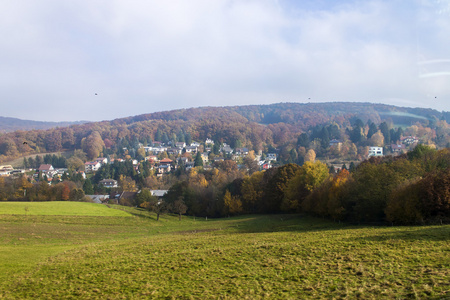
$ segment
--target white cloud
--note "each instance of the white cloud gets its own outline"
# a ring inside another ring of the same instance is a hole
[[[216,0],[172,1],[102,1],[72,2],[51,0],[5,1],[0,4],[0,51],[0,96],[3,115],[42,120],[99,120],[177,108],[210,105],[233,105],[267,103],[283,101],[364,101],[382,102],[402,105],[408,103],[449,110],[449,75],[425,81],[419,78],[418,53],[424,53],[427,58],[447,54],[450,46],[447,39],[440,44],[442,51],[433,50],[450,30],[449,21],[441,16],[423,28],[416,28],[429,18],[435,7],[422,4],[414,6],[421,14],[399,1],[350,1],[335,3],[324,1]],[[439,94],[435,104],[425,100],[428,94]],[[428,33],[429,39],[417,45],[417,37]],[[8,106],[11,100],[15,101],[16,107]]]

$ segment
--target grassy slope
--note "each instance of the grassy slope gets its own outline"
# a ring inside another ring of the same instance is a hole
[[[450,283],[450,226],[369,228],[365,227],[352,227],[300,216],[248,216],[217,220],[185,218],[179,223],[175,216],[163,216],[160,222],[155,222],[154,215],[138,210],[128,209],[135,217],[19,216],[0,216],[1,237],[0,244],[1,261],[16,259],[40,251],[44,252],[40,257],[22,258],[24,264],[17,273],[14,266],[1,264],[0,273],[5,275],[0,282],[0,296],[15,298],[172,298],[266,298],[292,299],[303,298],[396,298],[438,298],[449,297]],[[52,248],[56,250],[52,254],[46,250]]]
[[[0,215],[51,215],[74,216],[106,216],[110,217],[115,216],[122,217],[131,216],[130,214],[120,210],[111,209],[104,205],[92,203],[72,202],[56,201],[58,202],[4,202],[0,203]]]

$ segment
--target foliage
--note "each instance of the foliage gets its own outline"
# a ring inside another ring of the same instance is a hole
[[[300,167],[295,164],[288,164],[278,168],[269,170],[265,172],[262,179],[263,183],[263,195],[261,201],[259,205],[259,211],[265,213],[275,213],[280,212],[281,206],[282,201],[284,197],[284,193],[289,181],[293,178]]]
[[[298,211],[303,202],[308,195],[310,193],[324,181],[329,175],[329,171],[327,166],[323,163],[319,161],[313,162],[307,161],[299,169],[286,188],[285,196],[282,203],[281,207],[283,211],[287,212],[294,211]]]
[[[236,196],[232,196],[230,192],[227,189],[223,198],[224,204],[224,215],[236,215],[242,212],[242,203],[240,199]]]
[[[307,212],[337,220],[344,220],[358,222],[393,222],[405,224],[412,224],[432,222],[449,222],[449,187],[450,153],[449,148],[437,151],[420,145],[411,154],[397,157],[372,158],[360,164],[350,175],[346,170],[342,171],[331,180],[325,180],[320,186],[316,187],[303,203],[302,208]],[[288,188],[286,195],[288,200],[291,192]],[[306,189],[303,184],[305,194]]]

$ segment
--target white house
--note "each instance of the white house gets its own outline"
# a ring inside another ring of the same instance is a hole
[[[196,146],[189,146],[185,148],[186,152],[189,153],[197,153],[198,149],[198,147]]]
[[[268,161],[276,161],[277,159],[277,154],[275,153],[268,153],[266,159]]]
[[[221,151],[227,154],[231,154],[233,153],[233,149],[228,145],[229,144],[223,143],[223,145],[220,150]]]
[[[182,152],[182,148],[169,148],[167,151],[168,154],[171,155],[180,155]]]
[[[374,156],[383,156],[383,148],[381,147],[369,147],[369,153],[368,155],[369,157]]]
[[[186,147],[186,143],[184,142],[176,142],[175,145],[176,148],[178,148],[182,149]]]
[[[85,165],[85,171],[86,173],[90,172],[94,172],[98,170],[101,166],[101,163],[98,161],[92,161],[90,162],[86,162]]]
[[[236,148],[235,153],[240,156],[244,156],[248,155],[249,151],[248,148]]]
[[[110,179],[104,179],[99,182],[99,185],[100,183],[103,187],[108,188],[117,188],[118,186],[118,182],[116,180]]]

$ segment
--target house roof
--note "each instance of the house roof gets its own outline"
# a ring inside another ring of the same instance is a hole
[[[153,196],[159,197],[163,197],[168,191],[169,190],[150,190],[150,191]]]
[[[125,198],[127,199],[131,199],[135,197],[137,193],[138,192],[134,192],[124,191],[124,193],[123,191],[119,197],[119,199]]]
[[[174,162],[170,159],[166,158],[162,160],[159,162],[164,164],[165,163],[170,163]]]
[[[111,182],[117,183],[117,181],[113,179],[104,179],[100,181],[100,183],[104,183]]]
[[[51,164],[42,164],[41,166],[40,164],[39,171],[48,171],[54,168],[53,167]]]
[[[396,149],[404,149],[406,148],[404,144],[391,144],[391,148],[395,150]]]

